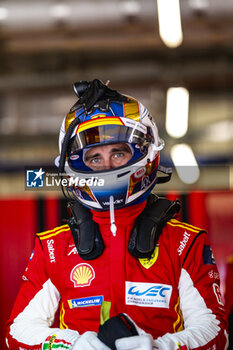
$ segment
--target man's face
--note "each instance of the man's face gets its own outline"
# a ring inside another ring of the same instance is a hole
[[[127,144],[123,143],[108,145],[94,147],[88,150],[85,154],[84,161],[85,165],[95,171],[99,171],[111,169],[123,166],[132,158],[132,153],[130,148]]]

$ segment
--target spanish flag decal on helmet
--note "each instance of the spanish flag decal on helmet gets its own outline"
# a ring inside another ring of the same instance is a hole
[[[124,125],[120,117],[105,117],[107,116],[100,118],[95,118],[84,122],[79,124],[76,132],[79,133],[86,130],[97,126],[106,125]]]

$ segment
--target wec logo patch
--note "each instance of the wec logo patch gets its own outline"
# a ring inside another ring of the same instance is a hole
[[[147,307],[156,307],[169,308],[169,304],[171,296],[172,290],[172,286],[164,284],[145,283],[137,282],[132,282],[126,281],[126,294],[125,296],[127,305],[135,305]]]

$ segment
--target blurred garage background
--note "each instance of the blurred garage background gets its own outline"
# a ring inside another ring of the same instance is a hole
[[[4,341],[4,324],[8,317],[21,282],[21,277],[33,248],[35,233],[59,225],[66,216],[66,204],[59,191],[29,191],[25,189],[25,166],[43,168],[50,166],[58,154],[58,133],[62,119],[76,100],[72,87],[73,81],[99,79],[105,82],[110,79],[110,87],[135,97],[147,106],[157,124],[161,137],[167,142],[161,158],[161,163],[173,168],[172,182],[154,188],[156,193],[181,200],[183,207],[180,217],[193,225],[208,229],[210,239],[223,282],[221,290],[224,294],[225,265],[228,256],[233,253],[233,52],[233,0],[180,0],[180,8],[174,8],[175,0],[161,0],[165,6],[165,20],[159,5],[160,0],[57,0],[9,0],[0,2],[0,243],[0,281],[1,345]],[[188,169],[188,178],[184,179],[179,172],[179,168]],[[172,20],[179,9],[181,22],[176,21],[173,28]],[[168,30],[166,38],[166,24]]]

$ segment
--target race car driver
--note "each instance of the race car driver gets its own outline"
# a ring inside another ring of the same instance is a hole
[[[224,308],[219,288],[219,277],[206,232],[202,229],[178,221],[174,216],[179,210],[179,202],[169,200],[150,194],[156,183],[169,180],[170,173],[159,165],[159,156],[164,144],[148,111],[140,102],[111,89],[98,80],[75,83],[74,89],[79,99],[65,118],[61,127],[59,142],[60,148],[59,173],[62,178],[67,177],[69,185],[62,187],[72,214],[68,224],[37,234],[34,251],[24,274],[22,285],[8,323],[7,342],[8,348],[14,350],[68,349],[79,350],[140,350],[217,349],[222,350],[227,348],[227,338]],[[53,327],[54,317],[58,309],[60,322],[59,328]],[[166,173],[160,178],[159,171]]]

